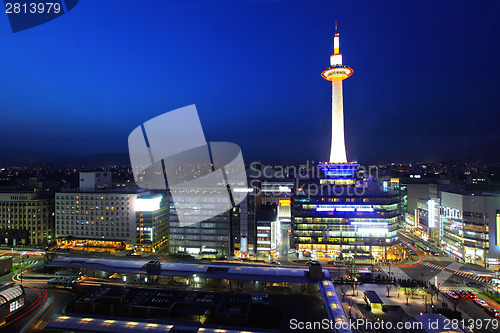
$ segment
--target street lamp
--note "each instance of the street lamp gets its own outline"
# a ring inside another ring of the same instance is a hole
[[[26,255],[26,252],[22,252],[20,255],[20,266],[21,270],[20,277],[21,284],[22,286],[22,282],[23,266],[23,261],[22,259],[23,255]]]

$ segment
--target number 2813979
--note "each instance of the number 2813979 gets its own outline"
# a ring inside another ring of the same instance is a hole
[[[60,13],[62,9],[60,3],[46,2],[33,2],[29,3],[9,2],[4,4],[6,9],[5,13],[10,14],[45,14],[56,13],[54,14]]]

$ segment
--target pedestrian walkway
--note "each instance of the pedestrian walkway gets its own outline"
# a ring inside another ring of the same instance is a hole
[[[478,282],[486,283],[486,279],[482,277],[475,274],[459,270],[459,269],[455,268],[457,265],[462,266],[464,264],[454,263],[452,268],[450,263],[450,266],[444,267],[431,263],[427,262],[423,262],[422,265],[436,269],[443,271],[451,272],[450,276],[454,274],[473,280],[480,281]],[[441,281],[446,281],[449,277],[449,276],[446,279]]]

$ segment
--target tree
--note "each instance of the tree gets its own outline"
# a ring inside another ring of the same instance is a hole
[[[388,297],[390,297],[390,290],[392,289],[393,285],[391,284],[386,284],[387,296]]]

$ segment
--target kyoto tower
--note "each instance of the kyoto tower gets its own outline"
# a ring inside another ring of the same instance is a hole
[[[327,80],[332,82],[332,139],[330,155],[330,163],[347,163],[344,133],[343,100],[342,81],[352,75],[353,70],[350,66],[343,65],[342,58],[339,48],[339,34],[337,31],[337,24],[335,21],[334,52],[330,57],[330,66],[321,73],[322,77]]]
[[[329,178],[352,176],[360,164],[347,162],[344,132],[343,97],[342,86],[342,81],[350,77],[353,73],[353,68],[343,64],[342,57],[339,47],[339,34],[337,31],[337,22],[335,22],[334,47],[333,55],[330,56],[330,66],[320,74],[325,79],[332,82],[332,138],[329,162],[318,164]]]

